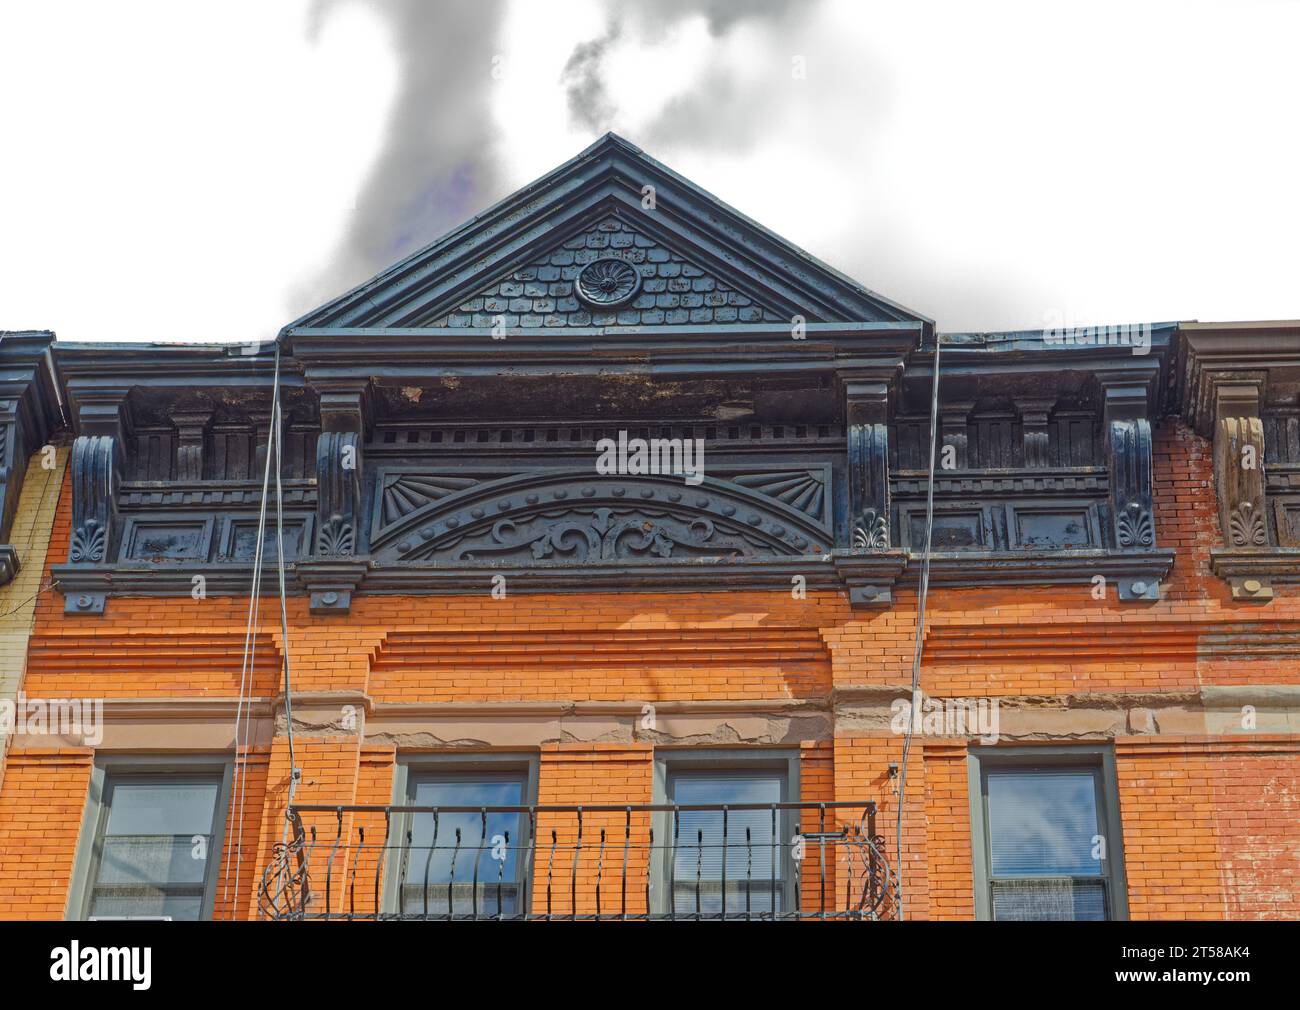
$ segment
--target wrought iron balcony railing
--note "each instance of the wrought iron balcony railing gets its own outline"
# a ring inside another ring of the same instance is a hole
[[[875,803],[830,802],[716,805],[460,806],[299,806],[289,809],[292,839],[277,847],[260,885],[261,914],[272,919],[557,920],[793,920],[810,919],[871,920],[892,918],[897,904],[897,876],[885,860],[883,838],[875,833]]]

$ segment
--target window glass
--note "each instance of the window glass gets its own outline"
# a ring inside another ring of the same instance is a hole
[[[202,915],[212,847],[215,812],[220,783],[216,778],[161,780],[155,778],[109,776],[105,787],[105,810],[95,848],[95,867],[89,914],[94,917],[169,917],[175,919],[198,919]]]
[[[670,869],[674,910],[678,914],[717,914],[723,910],[724,890],[728,915],[746,910],[756,913],[782,913],[784,900],[785,852],[782,843],[784,817],[780,811],[771,809],[748,811],[728,810],[725,819],[721,810],[695,811],[681,810],[676,818]],[[681,806],[699,805],[776,804],[782,801],[786,775],[772,770],[738,771],[680,771],[669,776],[670,801]]]
[[[436,816],[432,811],[413,814],[402,891],[403,912],[422,915],[427,904],[429,914],[509,915],[521,912],[521,870],[527,858],[526,813],[475,810],[455,812],[439,809]],[[524,805],[525,781],[522,773],[484,774],[469,773],[414,779],[411,804],[428,808],[518,806]]]
[[[1099,837],[1104,835],[1099,814],[1097,774],[1092,768],[1032,769],[992,768],[985,778],[989,862],[993,916],[997,919],[1105,919],[1107,915],[1107,880]]]

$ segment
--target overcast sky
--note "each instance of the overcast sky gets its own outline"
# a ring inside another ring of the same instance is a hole
[[[551,0],[273,0],[72,2],[0,0],[0,329],[54,328],[62,339],[260,339],[555,166],[611,128],[720,198],[873,289],[957,331],[1163,320],[1300,318],[1300,3],[1286,0],[901,3]]]

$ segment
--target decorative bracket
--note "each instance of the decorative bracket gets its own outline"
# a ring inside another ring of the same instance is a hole
[[[318,520],[315,553],[317,557],[334,559],[354,557],[357,553],[358,521],[360,510],[360,488],[359,471],[361,459],[360,437],[355,432],[325,432],[319,436],[317,446]]]
[[[1099,375],[1104,397],[1103,416],[1110,484],[1111,532],[1115,548],[1121,552],[1148,553],[1156,548],[1156,539],[1152,487],[1152,435],[1148,412],[1148,388],[1145,382],[1136,382],[1129,376]],[[1140,575],[1120,577],[1118,592],[1120,600],[1159,600],[1159,584],[1157,579]]]
[[[888,374],[869,372],[840,375],[844,391],[847,428],[849,497],[849,533],[851,550],[869,552],[884,551],[890,548],[889,457],[887,412],[889,388]]]
[[[317,440],[316,473],[318,483],[316,539],[312,561],[299,566],[299,576],[311,592],[312,613],[348,613],[352,594],[363,577],[366,565],[356,561],[360,546],[362,443],[365,426],[367,398],[365,387],[351,385],[346,387],[328,387],[320,393],[321,433]]]
[[[1228,582],[1235,600],[1270,601],[1275,584],[1300,584],[1300,545],[1295,544],[1285,516],[1285,499],[1269,498],[1270,483],[1275,493],[1290,485],[1293,455],[1283,440],[1274,457],[1283,463],[1276,474],[1266,474],[1266,435],[1285,429],[1264,424],[1264,414],[1295,403],[1300,382],[1300,327],[1293,321],[1233,323],[1189,323],[1179,326],[1183,343],[1180,398],[1185,419],[1200,436],[1213,439],[1216,495],[1224,545],[1210,549],[1211,571]]]
[[[895,373],[891,368],[840,374],[839,378],[844,391],[847,432],[849,495],[849,551],[836,551],[836,567],[848,586],[851,606],[884,606],[892,603],[892,585],[908,563],[904,551],[891,548],[891,523],[889,473],[889,437],[888,414],[890,385]]]
[[[1267,377],[1263,372],[1226,374],[1213,381],[1214,415],[1214,462],[1217,502],[1224,539],[1230,552],[1275,551],[1276,545],[1268,527],[1264,471],[1265,446],[1263,425],[1260,415],[1260,404]],[[1256,573],[1229,575],[1229,583],[1235,599],[1267,600],[1273,597],[1272,583]]]
[[[70,461],[72,492],[72,527],[69,544],[68,565],[83,566],[112,564],[115,558],[118,518],[117,495],[122,473],[122,454],[128,427],[126,412],[127,389],[123,387],[103,387],[90,390],[78,390],[76,424],[78,435],[73,443]],[[65,593],[65,614],[100,615],[105,610],[106,592],[86,592],[75,595]]]
[[[108,435],[82,435],[75,439],[71,453],[72,501],[73,514],[68,559],[70,565],[99,565],[111,561],[117,514],[116,494],[120,479],[120,463],[116,439]],[[65,612],[71,614],[103,614],[106,596],[101,593],[65,597]]]

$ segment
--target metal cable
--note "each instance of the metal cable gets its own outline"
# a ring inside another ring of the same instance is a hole
[[[284,560],[283,521],[283,506],[281,480],[282,460],[282,416],[277,384],[277,394],[274,399],[272,419],[276,461],[275,475],[276,491],[277,559],[281,621],[284,695],[285,703],[287,744],[290,768],[290,780],[287,793],[286,815],[281,842],[288,842],[289,812],[292,808],[298,779],[298,768],[295,755],[291,690],[291,672]]]
[[[238,904],[242,869],[242,848],[246,787],[246,766],[252,721],[244,717],[245,707],[251,708],[252,675],[255,670],[256,656],[256,636],[253,631],[260,618],[260,599],[265,533],[272,455],[272,438],[268,437],[261,498],[254,552],[252,581],[235,724],[235,774],[238,784],[235,880],[234,903],[229,906],[232,916]],[[273,424],[279,408],[280,347],[277,340],[272,393],[272,420]],[[230,879],[227,874],[223,901],[229,897]],[[241,721],[243,725],[243,761],[241,764]],[[277,459],[277,491],[279,465]]]
[[[898,905],[898,917],[901,922],[904,918],[904,889],[901,885],[903,874],[902,826],[907,772],[915,715],[914,706],[920,684],[920,673],[924,641],[926,612],[931,556],[931,546],[934,512],[934,487],[939,391],[940,335],[936,332],[933,368],[926,520],[926,529],[922,567],[918,595],[918,606],[909,710],[899,774],[896,834],[897,874],[900,881]]]

